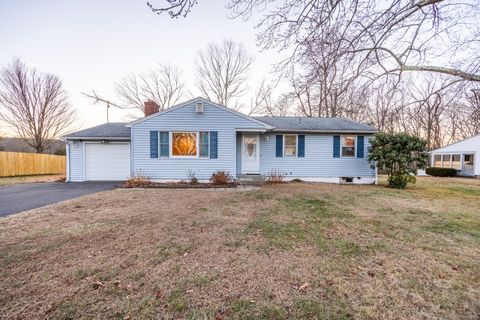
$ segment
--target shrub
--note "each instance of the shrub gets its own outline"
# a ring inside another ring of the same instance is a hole
[[[233,182],[233,178],[232,177],[228,171],[224,171],[220,170],[212,174],[210,181],[215,185],[227,185]]]
[[[426,168],[426,173],[429,175],[439,177],[452,177],[456,176],[457,173],[456,169],[450,168],[432,167],[428,167],[430,168]]]
[[[198,183],[198,179],[197,179],[194,171],[190,170],[188,170],[187,175],[188,182],[192,185],[197,185]]]
[[[272,169],[267,176],[266,181],[267,183],[274,184],[284,183],[285,174],[283,171],[276,169]]]
[[[376,167],[385,169],[388,175],[388,183],[389,187],[403,189],[410,183],[415,183],[416,179],[417,169],[421,169],[425,167],[428,155],[426,149],[426,140],[403,133],[376,133],[369,149],[368,159],[372,164],[372,168]]]
[[[391,188],[401,189],[405,189],[408,183],[415,183],[416,179],[415,175],[411,174],[407,174],[398,171],[391,174],[388,179],[388,183]]]
[[[151,185],[152,183],[149,177],[141,172],[142,171],[137,172],[137,173],[130,175],[130,177],[124,182],[123,186],[127,188],[136,188],[147,187]]]
[[[54,155],[58,155],[65,156],[66,154],[66,149],[65,147],[61,147],[61,148],[56,149],[54,153]]]

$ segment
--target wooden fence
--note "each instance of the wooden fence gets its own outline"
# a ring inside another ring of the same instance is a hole
[[[0,152],[0,177],[30,175],[53,174],[66,174],[66,156],[61,156],[46,154],[11,152]]]

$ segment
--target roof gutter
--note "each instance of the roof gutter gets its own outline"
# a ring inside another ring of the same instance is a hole
[[[65,140],[121,140],[126,140],[130,141],[131,139],[131,137],[83,137],[69,136],[65,136],[61,138]]]
[[[379,131],[377,130],[373,131],[363,130],[340,130],[336,129],[326,130],[319,130],[299,129],[278,129],[276,128],[270,131],[275,132],[296,132],[317,133],[354,133],[373,134]]]

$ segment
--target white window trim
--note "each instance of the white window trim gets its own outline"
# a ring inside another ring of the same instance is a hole
[[[198,159],[199,157],[199,131],[198,131],[179,130],[181,131],[169,131],[169,141],[170,139],[169,148],[169,157],[171,158],[186,159]],[[181,155],[173,155],[173,134],[175,133],[195,133],[196,135],[196,154],[195,156]]]
[[[435,153],[437,154],[433,154],[433,165],[431,166],[435,167],[435,162],[436,164],[435,157],[438,156],[440,157],[440,167],[443,168],[451,168],[456,170],[458,171],[463,169],[457,169],[453,167],[453,161],[454,163],[453,157],[455,156],[459,156],[460,158],[460,164],[461,168],[463,166],[462,161],[463,163],[464,154],[462,153]],[[444,156],[449,156],[450,160],[451,161],[444,161]],[[449,165],[449,167],[445,167],[444,165],[448,163]]]
[[[298,134],[284,134],[282,135],[283,139],[283,145],[282,156],[285,157],[298,157]],[[285,136],[287,135],[292,136],[296,136],[295,155],[285,155],[285,146],[286,148],[285,140]]]
[[[461,170],[462,164],[462,156],[461,154],[453,153],[450,156],[450,168],[454,169],[458,171],[459,170]],[[459,156],[460,160],[459,159],[460,169],[454,168],[454,156],[458,156],[457,155]]]
[[[357,158],[357,142],[358,136],[356,135],[341,135],[340,138],[340,158]],[[355,138],[354,145],[354,155],[352,156],[343,156],[343,138],[345,137],[353,137]]]
[[[205,130],[195,131],[181,130],[179,131],[168,131],[169,133],[169,154],[168,158],[190,159],[209,159],[210,157],[210,131]],[[197,155],[193,156],[173,155],[173,134],[176,133],[195,133],[196,135],[196,154]],[[200,153],[200,132],[204,132],[208,133],[208,148],[207,146],[208,155],[206,156],[201,156]],[[160,140],[160,130],[159,132],[159,158],[167,158],[166,156],[160,156],[161,151]]]

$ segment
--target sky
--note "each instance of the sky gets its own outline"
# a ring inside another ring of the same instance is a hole
[[[77,111],[77,128],[86,128],[106,122],[106,108],[100,104],[93,105],[91,100],[83,96],[81,92],[90,92],[94,90],[102,96],[115,101],[114,82],[131,72],[145,72],[155,68],[158,63],[170,63],[176,65],[182,70],[188,88],[195,94],[193,65],[196,55],[211,42],[219,42],[226,38],[242,42],[255,60],[250,77],[250,85],[253,86],[264,77],[269,75],[274,58],[278,54],[274,52],[262,52],[256,47],[254,25],[256,20],[229,19],[225,7],[226,1],[199,0],[199,4],[195,6],[187,18],[172,19],[166,14],[158,15],[151,12],[145,1],[121,0],[61,0],[27,0],[23,1],[0,1],[0,65],[9,64],[15,56],[22,59],[24,63],[41,71],[56,74],[61,78],[73,106]],[[127,121],[131,112],[111,109],[110,114],[110,121]],[[2,124],[0,130],[3,134],[12,135],[11,129]],[[153,0],[153,4],[161,4],[163,0]]]

